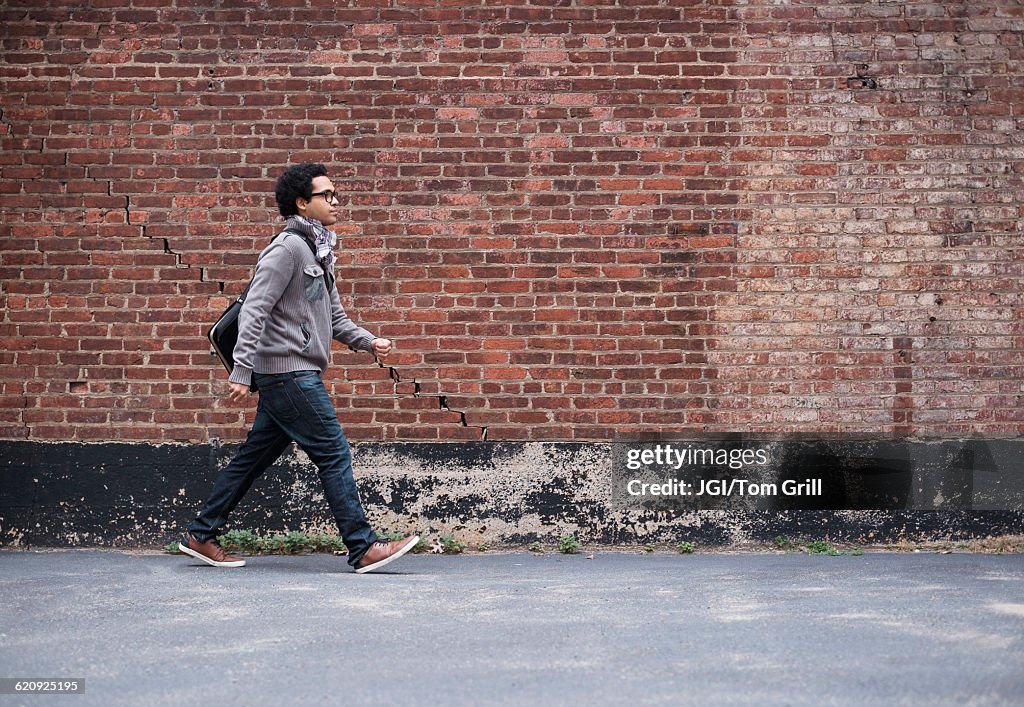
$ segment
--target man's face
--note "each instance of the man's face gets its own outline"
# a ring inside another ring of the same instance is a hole
[[[328,177],[324,176],[314,177],[311,183],[311,190],[313,195],[309,201],[300,197],[295,201],[300,215],[310,219],[319,221],[327,227],[337,222],[337,201],[334,197],[334,185]]]

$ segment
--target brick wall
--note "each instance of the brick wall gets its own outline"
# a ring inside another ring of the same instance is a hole
[[[255,256],[279,226],[271,194],[273,181],[288,162],[324,161],[344,196],[338,287],[353,318],[399,345],[389,369],[339,348],[329,375],[343,423],[352,439],[602,439],[630,431],[848,431],[916,436],[1017,436],[1024,432],[1022,269],[1024,9],[1019,2],[623,1],[613,2],[351,2],[352,8],[301,0],[206,3],[190,0],[2,3],[0,153],[0,438],[184,441],[241,438],[254,409],[224,404],[225,379],[204,338],[205,330],[249,278]]]

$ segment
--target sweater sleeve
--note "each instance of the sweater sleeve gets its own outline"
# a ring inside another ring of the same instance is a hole
[[[277,244],[266,251],[258,262],[255,274],[247,296],[239,314],[239,330],[238,337],[233,353],[235,365],[229,378],[230,382],[250,385],[257,346],[262,336],[265,324],[274,306],[278,302],[291,279],[295,266],[294,257],[283,244]]]
[[[370,332],[351,321],[342,307],[339,294],[336,286],[330,287],[332,328],[332,334],[333,338],[347,345],[354,351],[361,351],[372,352],[372,342],[376,337]]]

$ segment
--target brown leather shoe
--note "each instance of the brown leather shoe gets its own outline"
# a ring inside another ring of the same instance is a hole
[[[366,573],[380,568],[397,559],[415,547],[419,540],[419,535],[413,535],[400,540],[388,542],[380,541],[373,544],[356,565],[356,573]]]
[[[216,567],[240,567],[246,564],[244,559],[228,555],[215,539],[201,543],[187,532],[179,544],[179,549],[183,552]]]

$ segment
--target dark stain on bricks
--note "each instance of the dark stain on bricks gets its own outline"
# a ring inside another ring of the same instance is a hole
[[[821,502],[833,508],[794,510],[781,505],[769,511],[740,506],[711,512],[656,509],[621,510],[609,502],[608,445],[589,443],[522,443],[374,444],[372,452],[356,444],[360,492],[372,524],[378,529],[468,533],[489,544],[553,539],[570,532],[587,543],[696,542],[707,546],[770,539],[777,535],[859,541],[889,541],[1019,533],[1024,524],[1020,493],[1009,491],[1007,510],[968,510],[972,500],[991,492],[975,486],[972,468],[989,487],[994,480],[1012,481],[1003,474],[1024,451],[1023,443],[1006,440],[967,444],[917,445],[914,492],[919,500],[942,499],[942,512],[900,510],[910,495],[907,447],[894,443],[880,452],[878,443],[788,444],[784,455],[802,475],[815,474],[835,481],[837,492]],[[207,445],[85,444],[0,441],[0,544],[20,546],[161,546],[177,536],[199,507],[231,448]],[[287,453],[257,482],[232,517],[231,527],[265,532],[332,527],[329,509],[321,497],[315,470],[303,456]],[[870,451],[888,464],[861,468]]]
[[[847,79],[847,86],[852,90],[876,90],[880,87],[877,79],[873,77],[868,77],[856,76]]]

